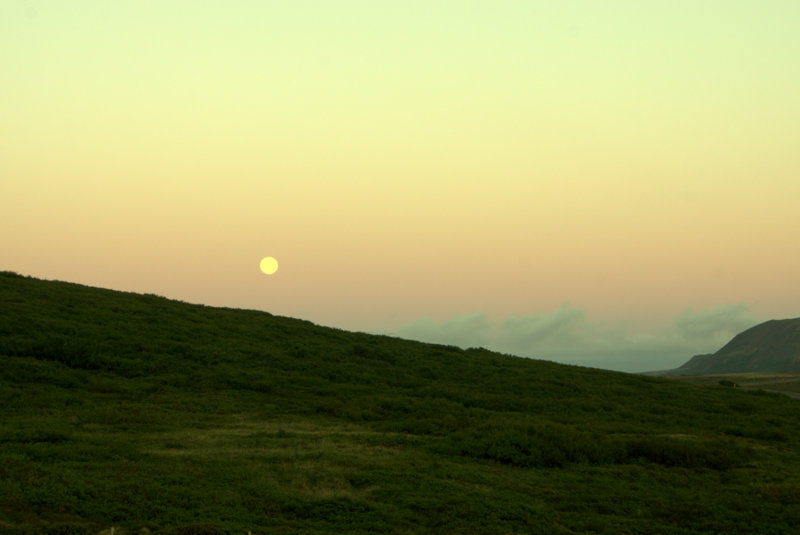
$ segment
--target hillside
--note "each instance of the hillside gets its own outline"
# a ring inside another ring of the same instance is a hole
[[[161,298],[36,279],[0,272],[0,533],[94,534],[115,527],[114,533],[551,533],[790,533],[800,513],[800,402],[781,395],[670,382],[664,379],[569,366],[499,354],[342,331],[255,311],[202,307]]]
[[[700,375],[742,373],[800,372],[800,317],[795,319],[773,320],[757,325],[738,334],[728,343],[715,353],[695,356],[682,366],[670,372],[669,375]]]

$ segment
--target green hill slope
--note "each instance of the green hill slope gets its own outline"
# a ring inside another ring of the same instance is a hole
[[[563,365],[496,354],[336,330],[262,312],[216,308],[1,273],[0,290],[0,533],[96,533],[114,526],[116,533],[319,533],[703,533],[707,532],[790,533],[800,514],[800,402],[779,395],[680,384],[660,379]]]

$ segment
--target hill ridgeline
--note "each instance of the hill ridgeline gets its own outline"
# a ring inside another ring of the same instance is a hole
[[[800,372],[800,318],[771,320],[755,326],[740,333],[715,353],[696,355],[679,368],[671,371],[668,375],[696,375],[738,373],[777,372]]]

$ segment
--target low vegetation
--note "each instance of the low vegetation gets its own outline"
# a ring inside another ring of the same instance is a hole
[[[159,298],[34,279],[6,272],[0,276],[0,533],[126,533],[547,533],[792,533],[800,516],[800,401],[774,393],[721,386],[718,379],[707,386],[512,357],[478,349],[467,350],[336,330],[262,312],[204,307]]]
[[[800,397],[800,372],[788,372],[772,373],[759,372],[755,373],[743,373],[708,375],[683,375],[669,376],[670,380],[679,381],[699,385],[717,384],[734,388],[741,388],[751,390],[761,390],[769,392],[779,392],[795,398]]]

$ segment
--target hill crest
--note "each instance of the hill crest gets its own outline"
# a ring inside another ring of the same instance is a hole
[[[800,372],[800,318],[767,321],[744,331],[737,335],[715,353],[696,355],[679,368],[671,371],[668,375],[693,375],[764,372]]]

